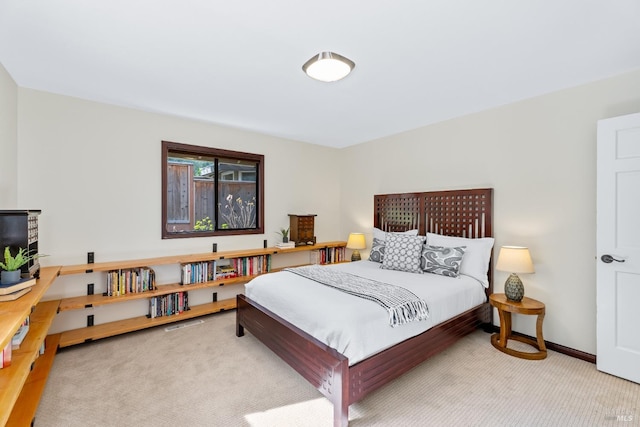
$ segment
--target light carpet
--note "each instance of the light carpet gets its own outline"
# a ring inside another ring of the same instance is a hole
[[[332,405],[316,390],[249,333],[240,339],[235,336],[235,311],[203,317],[204,323],[167,332],[161,327],[120,336],[62,350],[56,357],[35,421],[35,427],[146,426],[249,426],[256,427],[279,426],[332,426]],[[551,351],[544,361],[523,360],[502,353],[491,347],[489,334],[478,331],[350,407],[350,426],[640,426],[640,385],[599,372],[593,364]]]

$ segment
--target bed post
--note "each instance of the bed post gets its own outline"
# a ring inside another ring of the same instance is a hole
[[[334,427],[348,427],[349,393],[349,372],[348,359],[343,359],[334,371],[335,379],[332,389],[334,393],[331,400],[333,405],[334,413]],[[341,386],[337,388],[336,383]]]
[[[243,336],[245,326],[251,334],[267,346],[300,374],[323,394],[334,405],[334,427],[346,427],[348,423],[348,411],[350,399],[349,359],[278,316],[241,294],[237,294],[236,333],[238,337]]]

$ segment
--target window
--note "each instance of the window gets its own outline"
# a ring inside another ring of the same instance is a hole
[[[264,188],[263,180],[264,156],[262,155],[162,141],[162,238],[175,238],[243,234],[264,234],[263,220],[264,216],[263,200]]]

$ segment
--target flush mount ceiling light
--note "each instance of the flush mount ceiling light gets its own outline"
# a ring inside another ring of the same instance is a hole
[[[304,64],[302,68],[307,75],[317,80],[325,82],[331,82],[339,80],[347,76],[352,71],[355,66],[354,62],[338,54],[331,52],[322,52],[316,55],[315,55]]]

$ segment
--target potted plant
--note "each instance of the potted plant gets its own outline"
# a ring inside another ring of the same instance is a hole
[[[39,257],[40,255],[36,254],[32,255],[28,255],[28,253],[24,248],[20,248],[15,256],[12,255],[9,247],[7,246],[4,251],[4,262],[0,261],[0,267],[2,270],[0,273],[0,283],[6,284],[17,283],[21,277],[21,267],[30,261]]]
[[[283,229],[285,228],[281,228],[279,234],[281,234],[283,243],[288,243],[289,239],[288,238],[289,232],[289,228]]]

